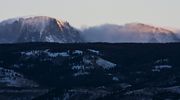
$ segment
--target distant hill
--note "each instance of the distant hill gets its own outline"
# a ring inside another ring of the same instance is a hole
[[[180,43],[168,44],[119,44],[97,43],[58,44],[56,43],[22,43],[20,44],[0,44],[0,100],[11,100],[15,99],[22,100],[70,100],[118,100],[139,100],[143,99],[150,100],[150,99],[161,100],[167,99],[176,100],[180,98],[180,72],[179,74],[180,66],[179,60],[180,58]]]

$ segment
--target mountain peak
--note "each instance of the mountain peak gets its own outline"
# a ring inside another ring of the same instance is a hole
[[[0,23],[0,42],[6,43],[23,42],[53,42],[64,43],[81,42],[82,40],[80,36],[79,31],[71,26],[70,25],[69,23],[58,19],[46,16],[30,16],[26,17],[23,17],[8,19]]]

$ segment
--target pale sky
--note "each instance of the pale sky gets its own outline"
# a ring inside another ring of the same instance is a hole
[[[48,16],[62,19],[69,22],[72,25],[76,27],[89,26],[98,25],[107,23],[116,24],[121,24],[133,22],[140,22],[154,25],[167,26],[176,28],[180,28],[180,0],[0,0],[0,20],[5,19],[13,17],[23,16],[36,15],[44,15]]]

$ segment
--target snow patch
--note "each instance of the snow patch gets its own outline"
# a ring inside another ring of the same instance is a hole
[[[75,65],[77,66],[72,66],[72,70],[73,70],[76,72],[72,75],[76,77],[76,76],[87,75],[90,73],[86,71],[87,69],[85,68],[88,68],[83,65]]]
[[[93,53],[99,54],[100,52],[96,50],[90,49],[87,50]]]
[[[73,53],[73,54],[77,54],[82,55],[83,53],[83,51],[77,50],[76,49]]]
[[[78,71],[80,72],[74,73],[75,78],[77,76],[88,75],[90,73],[86,72]]]
[[[32,56],[34,56],[40,53],[40,51],[32,50],[34,51],[25,52],[21,52],[21,55]]]
[[[154,62],[157,64],[162,63],[166,63],[170,61],[167,59],[160,59]]]
[[[72,70],[82,70],[86,68],[83,66],[77,65],[79,66],[74,66],[73,65]]]
[[[119,81],[119,78],[114,76],[112,79],[114,81]]]
[[[25,52],[21,52],[22,55],[29,56],[38,56],[43,53],[44,54],[48,55],[48,56],[53,58],[56,57],[60,56],[65,57],[71,56],[67,53],[69,52],[57,52],[53,53],[55,52],[50,52],[47,50],[42,51],[40,50],[35,50],[33,51]]]
[[[105,60],[101,58],[98,58],[96,61],[97,65],[98,65],[104,68],[105,69],[111,69],[117,66],[116,65],[116,64],[113,63],[109,61]]]
[[[133,85],[126,83],[121,83],[120,86],[121,87],[124,89],[131,87]]]
[[[160,72],[162,68],[163,69],[169,69],[173,67],[170,65],[158,65],[153,67],[155,68],[151,70],[154,72]]]
[[[55,53],[47,52],[48,56],[51,57],[55,58],[56,57],[60,56],[64,57],[68,57],[70,55],[66,52]]]

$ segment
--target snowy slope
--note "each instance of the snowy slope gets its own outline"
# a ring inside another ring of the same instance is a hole
[[[67,43],[82,42],[82,38],[80,36],[79,31],[74,28],[71,26],[70,26],[68,22],[65,22],[61,20],[58,20],[54,18],[43,16],[31,16],[29,17],[24,17],[9,19],[1,22],[0,25],[0,43],[7,43],[26,42],[50,42]]]

